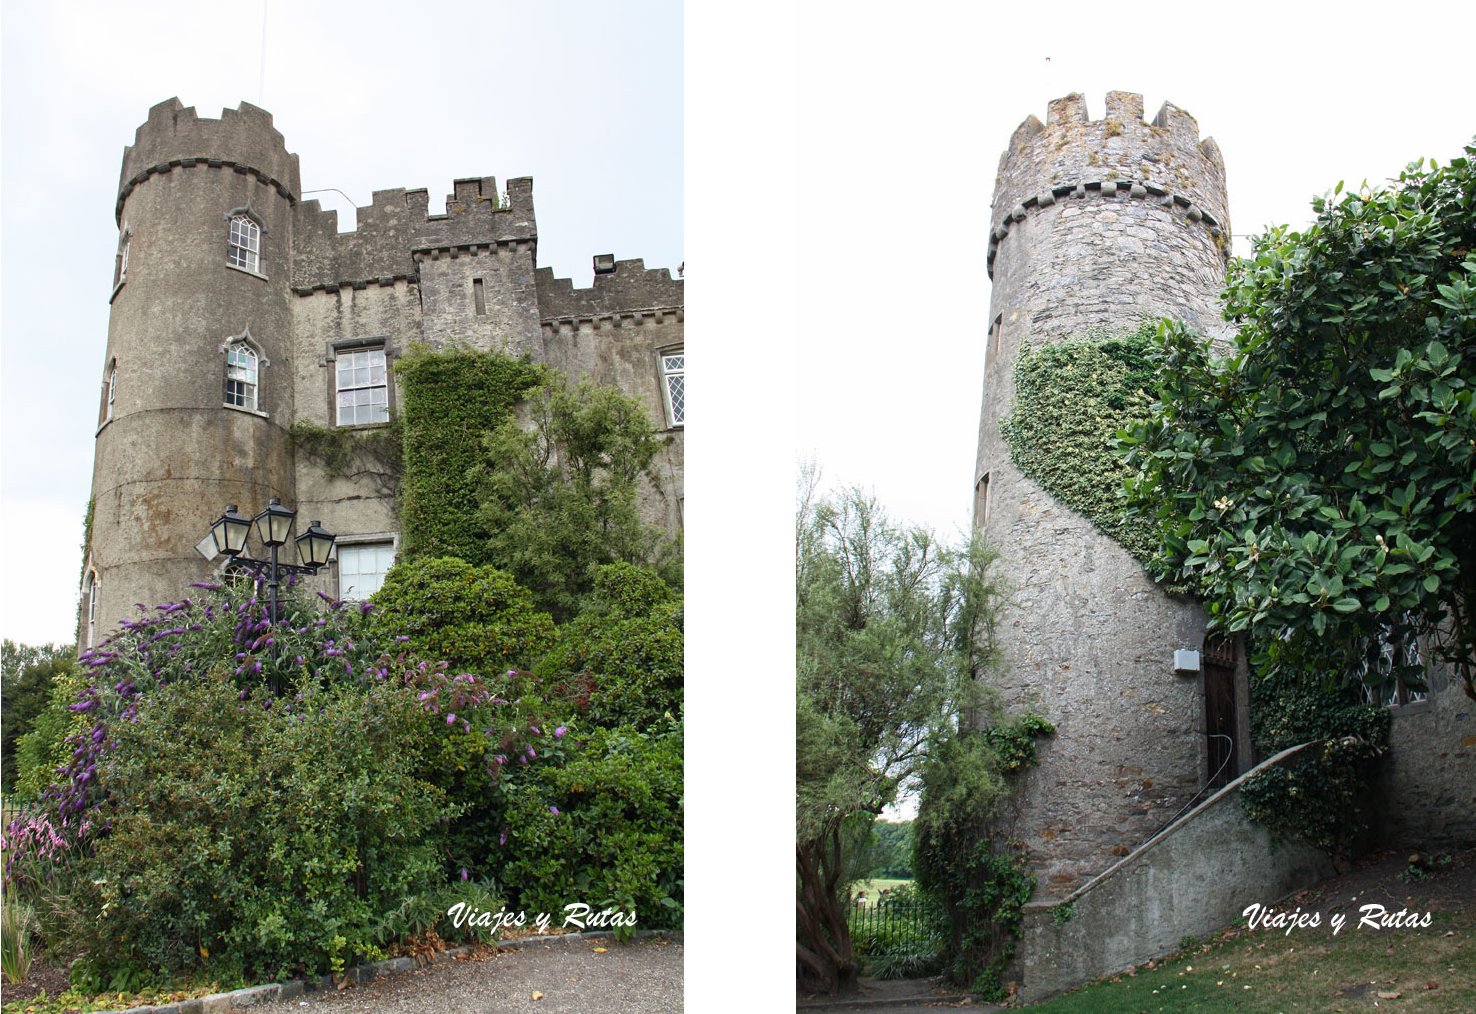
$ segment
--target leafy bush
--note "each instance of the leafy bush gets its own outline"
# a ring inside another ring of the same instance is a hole
[[[16,791],[19,771],[18,745],[21,738],[32,731],[46,710],[56,681],[75,672],[75,648],[70,645],[28,646],[7,640],[0,647],[0,779],[6,792]]]
[[[598,729],[579,741],[572,736],[550,747],[552,762],[531,767],[503,785],[508,801],[503,880],[523,911],[554,913],[556,925],[566,905],[583,902],[596,912],[611,906],[636,914],[640,927],[679,923],[682,903],[683,815],[682,736],[679,725],[668,723],[667,729],[656,733]]]
[[[1251,684],[1252,737],[1258,756],[1269,756],[1293,746],[1315,740],[1325,741],[1280,764],[1261,772],[1243,784],[1240,798],[1250,818],[1267,826],[1277,838],[1303,841],[1344,860],[1357,849],[1360,837],[1368,828],[1367,789],[1373,778],[1379,758],[1388,742],[1390,715],[1385,707],[1364,702],[1358,688],[1334,685],[1314,674],[1275,667],[1253,669]]]
[[[666,439],[656,433],[646,406],[615,389],[588,384],[570,385],[562,375],[551,372],[524,404],[530,425],[508,418],[484,438],[479,517],[489,533],[483,558],[513,573],[561,623],[584,608],[599,565],[622,562],[653,566],[673,586],[681,581],[680,551],[661,529],[644,523],[638,507],[643,483],[661,495],[663,482],[654,462]]]
[[[936,900],[946,914],[947,936],[943,950],[948,979],[990,999],[1003,998],[1002,972],[1013,953],[1020,930],[1023,907],[1032,895],[1035,881],[1019,845],[989,838],[989,817],[1004,788],[1000,775],[1021,770],[1035,763],[1035,739],[1055,732],[1051,723],[1028,713],[997,725],[987,731],[954,737],[923,772],[924,789],[917,820],[915,866],[918,884],[925,896]]]
[[[291,704],[248,699],[220,672],[158,688],[137,703],[135,720],[115,723],[97,777],[109,795],[97,814],[110,828],[95,839],[85,875],[73,881],[71,943],[91,949],[91,966],[102,982],[126,969],[188,971],[213,954],[229,954],[242,968],[269,978],[298,971],[318,972],[381,956],[376,931],[383,914],[443,878],[433,828],[451,812],[442,793],[417,775],[427,719],[413,691],[402,684],[342,685],[312,692]]]
[[[494,678],[510,670],[533,665],[553,644],[553,623],[548,614],[534,610],[532,595],[504,572],[489,566],[474,566],[459,558],[435,557],[406,561],[391,568],[380,591],[375,594],[367,629],[381,637],[408,636],[408,647],[422,658],[445,659],[452,668]]]
[[[269,625],[248,581],[148,612],[81,659],[85,684],[66,711],[72,716],[62,780],[47,788],[44,813],[7,828],[7,874],[54,864],[69,888],[64,904],[48,906],[63,938],[93,950],[82,977],[93,984],[137,985],[154,973],[179,974],[229,952],[230,971],[272,976],[283,970],[331,968],[380,954],[408,900],[445,883],[451,869],[450,838],[468,801],[448,798],[453,787],[486,793],[505,765],[531,761],[542,730],[528,729],[518,707],[497,696],[485,680],[404,654],[405,640],[368,631],[363,610],[316,611],[299,594],[288,595],[281,624]]]
[[[559,631],[558,643],[533,670],[539,681],[575,696],[576,702],[587,706],[587,719],[611,727],[627,724],[646,729],[660,722],[665,715],[680,716],[683,693],[683,655],[682,600],[651,570],[621,563],[598,568],[590,607]]]
[[[26,732],[18,738],[15,748],[14,790],[22,796],[33,797],[40,795],[54,781],[58,767],[64,767],[70,761],[73,748],[67,744],[68,737],[87,726],[86,717],[70,709],[87,683],[84,671],[75,662],[53,674],[49,700]]]

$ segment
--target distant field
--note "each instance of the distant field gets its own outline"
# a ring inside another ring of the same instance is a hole
[[[866,892],[868,903],[874,903],[882,889],[893,890],[903,885],[912,884],[913,880],[903,879],[880,879],[853,882],[850,889],[850,896],[853,901],[863,888]]]

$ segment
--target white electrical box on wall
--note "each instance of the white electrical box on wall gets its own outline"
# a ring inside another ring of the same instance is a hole
[[[1191,675],[1201,672],[1200,651],[1191,649],[1176,649],[1174,653],[1174,671],[1178,674]]]

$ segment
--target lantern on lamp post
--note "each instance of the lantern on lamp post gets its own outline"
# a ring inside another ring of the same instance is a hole
[[[231,503],[210,528],[216,551],[230,558],[230,565],[250,573],[259,580],[265,580],[269,589],[269,617],[272,624],[280,622],[278,591],[283,576],[296,573],[313,574],[327,564],[336,536],[322,528],[320,521],[314,520],[294,542],[300,563],[281,563],[278,550],[290,540],[295,520],[295,511],[282,505],[279,498],[272,497],[264,510],[250,519],[238,513],[237,505]],[[252,524],[257,526],[258,538],[270,551],[269,559],[259,560],[243,555]]]

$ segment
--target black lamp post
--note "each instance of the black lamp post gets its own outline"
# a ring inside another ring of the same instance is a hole
[[[305,532],[295,539],[300,564],[280,563],[278,550],[290,539],[296,512],[283,506],[278,498],[273,497],[266,508],[252,519],[239,514],[235,504],[228,505],[223,513],[210,527],[216,551],[231,558],[233,564],[267,580],[269,591],[269,617],[273,624],[279,622],[278,590],[282,576],[294,573],[314,574],[327,563],[336,537],[322,528],[319,521],[313,521]],[[259,538],[270,550],[270,560],[257,560],[243,555],[248,534],[253,523],[257,525]]]

